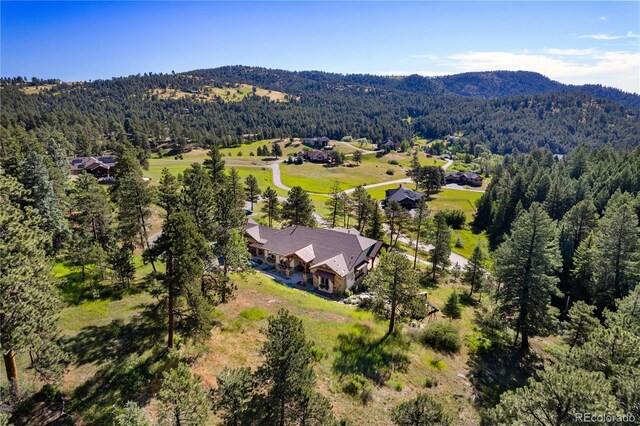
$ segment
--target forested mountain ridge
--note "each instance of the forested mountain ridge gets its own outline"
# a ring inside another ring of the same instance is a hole
[[[368,138],[374,142],[408,139],[415,135],[429,139],[440,138],[455,132],[464,132],[470,153],[476,152],[478,146],[500,153],[529,150],[536,147],[547,147],[554,152],[565,153],[581,144],[596,147],[608,144],[625,149],[637,146],[640,129],[639,112],[610,100],[599,98],[580,92],[556,92],[496,99],[481,99],[461,96],[446,88],[446,83],[458,91],[470,90],[463,80],[449,81],[412,76],[400,78],[363,75],[343,75],[319,72],[295,72],[235,66],[173,74],[149,74],[74,84],[50,84],[44,89],[25,93],[25,81],[3,80],[0,126],[6,150],[10,142],[57,132],[67,140],[62,142],[70,153],[90,155],[113,145],[114,140],[125,137],[142,150],[148,151],[156,144],[170,139],[183,145],[189,142],[205,145],[216,143],[226,146],[242,143],[246,134],[260,138],[326,136],[337,140],[347,135]],[[288,102],[275,102],[264,96],[245,96],[238,102],[227,102],[221,97],[203,96],[208,87],[234,89],[234,84],[249,84],[262,89],[283,92]],[[180,91],[181,97],[163,98],[157,91]],[[490,89],[482,88],[481,93],[490,93]]]

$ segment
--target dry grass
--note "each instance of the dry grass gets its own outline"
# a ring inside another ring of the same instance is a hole
[[[151,90],[149,94],[160,99],[169,100],[174,100],[186,98],[206,102],[213,102],[219,99],[225,102],[240,102],[246,97],[252,94],[257,96],[264,97],[276,102],[287,102],[288,96],[286,93],[264,89],[259,87],[246,84],[235,84],[228,87],[217,87],[206,85],[202,86],[197,92],[188,92],[174,88],[163,89],[159,88]]]

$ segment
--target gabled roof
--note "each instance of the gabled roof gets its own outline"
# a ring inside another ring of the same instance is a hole
[[[401,185],[395,189],[387,190],[386,194],[387,194],[386,200],[387,202],[391,201],[395,201],[400,202],[406,200],[417,202],[424,194],[421,192],[414,191],[410,189],[405,188]]]
[[[337,274],[344,276],[356,266],[356,262],[364,256],[371,257],[376,255],[382,246],[382,242],[361,236],[356,233],[319,228],[309,228],[301,226],[293,226],[280,230],[257,224],[254,220],[249,219],[246,229],[246,234],[256,242],[253,246],[265,249],[271,252],[284,256],[296,255],[303,261],[311,264],[311,267],[322,266],[328,267]]]
[[[116,165],[116,161],[114,157],[108,156],[101,156],[99,157],[76,157],[69,160],[71,167],[72,171],[93,170],[100,167],[106,169],[110,169]]]

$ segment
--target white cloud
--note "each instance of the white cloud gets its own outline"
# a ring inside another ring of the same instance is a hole
[[[434,61],[438,59],[439,58],[435,55],[429,54],[415,54],[417,55],[412,55],[411,58],[422,59],[432,60]]]
[[[599,20],[603,21],[607,21],[608,19],[608,17],[606,16],[601,16],[600,15]]]
[[[509,70],[513,71],[522,70],[538,72],[552,79],[569,84],[600,84],[616,87],[626,91],[640,93],[640,52],[620,51],[602,51],[595,49],[545,49],[543,53],[494,51],[472,51],[450,55],[445,59],[439,60],[433,70],[425,70],[410,72],[396,72],[392,74],[407,74],[416,73],[428,76],[465,72],[499,70]]]
[[[590,56],[596,54],[598,51],[595,49],[564,49],[548,48],[544,48],[544,52],[550,55],[559,56]]]
[[[613,35],[600,33],[596,34],[586,35],[581,35],[576,38],[582,39],[586,38],[598,40],[614,40],[626,38],[640,38],[640,35],[636,34],[632,32],[629,32],[625,35]]]

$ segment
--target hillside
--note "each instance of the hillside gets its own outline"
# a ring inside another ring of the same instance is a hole
[[[622,148],[637,146],[640,123],[638,110],[626,107],[605,97],[627,99],[626,104],[635,105],[640,97],[597,86],[570,88],[534,73],[515,73],[503,72],[464,74],[435,79],[417,76],[385,77],[366,75],[343,75],[311,71],[297,72],[251,67],[234,66],[200,70],[177,74],[147,74],[75,84],[46,81],[26,84],[21,80],[3,80],[0,122],[6,137],[21,140],[21,131],[46,132],[61,132],[69,142],[68,149],[77,154],[91,154],[112,146],[118,138],[126,137],[147,153],[161,142],[172,140],[181,148],[190,143],[204,145],[218,143],[224,146],[233,146],[244,142],[247,135],[260,139],[322,135],[339,140],[345,136],[363,137],[377,143],[392,139],[398,141],[416,136],[428,139],[442,138],[456,132],[463,132],[468,152],[487,149],[497,153],[511,153],[515,148],[524,152],[536,147],[547,147],[554,152],[565,153],[581,144],[597,147],[607,144]],[[584,91],[591,91],[599,96],[592,96]]]

